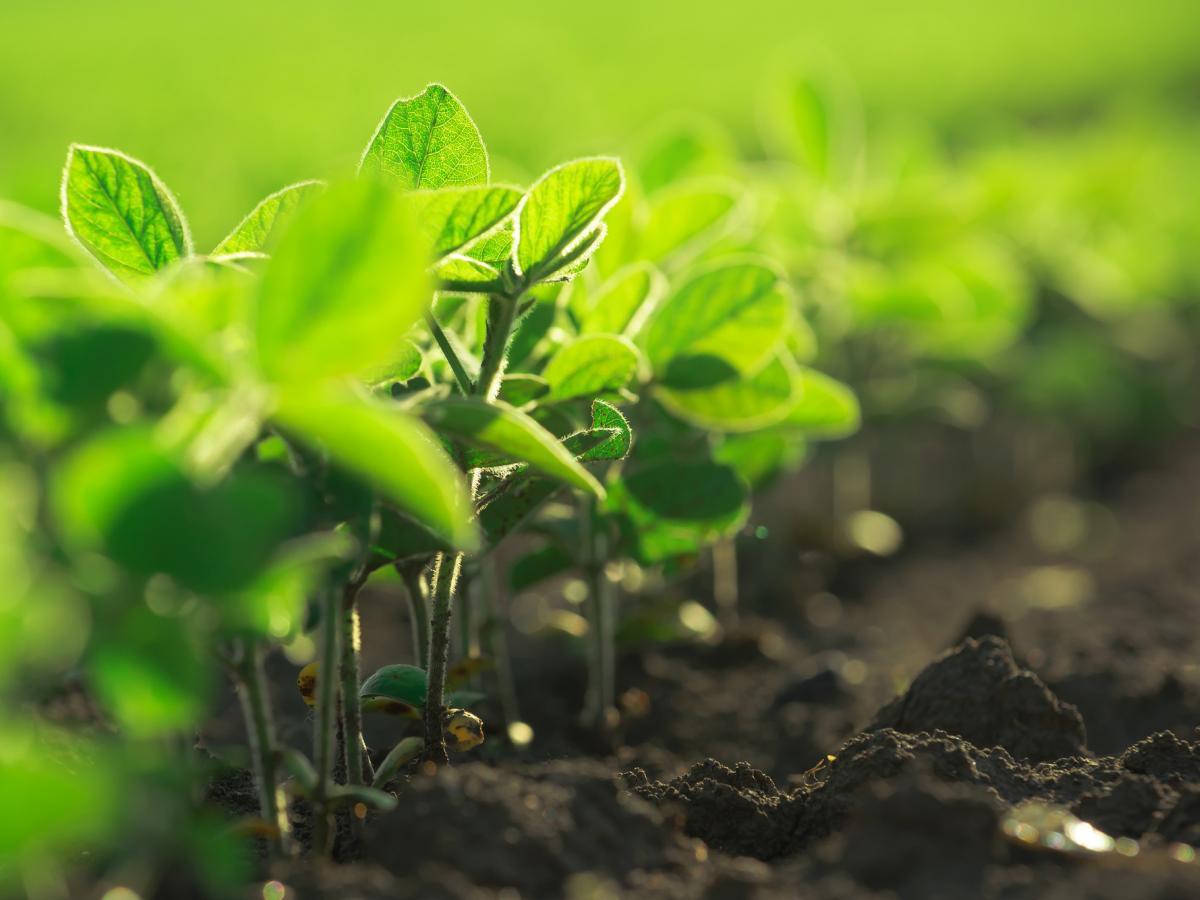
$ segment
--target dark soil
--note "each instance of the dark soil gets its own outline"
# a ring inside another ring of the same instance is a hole
[[[581,657],[563,642],[526,640],[517,644],[518,690],[538,740],[519,753],[496,737],[448,770],[411,775],[395,812],[369,819],[363,843],[342,848],[348,865],[317,867],[299,862],[267,871],[305,898],[688,897],[722,900],[785,898],[1200,898],[1200,860],[1188,863],[1188,845],[1200,845],[1200,526],[1200,443],[1184,441],[1176,450],[1088,498],[1080,539],[1052,550],[1034,540],[1024,515],[988,535],[920,537],[893,560],[839,564],[813,544],[800,517],[772,519],[772,546],[805,547],[789,561],[744,547],[743,585],[750,614],[718,643],[629,649],[621,660],[619,689],[629,700],[621,732],[606,742],[590,738],[573,723],[584,682]],[[378,594],[364,603],[368,645],[396,636],[366,668],[396,660],[391,648],[407,646],[400,603]],[[229,776],[214,801],[245,814],[249,782]],[[282,730],[295,744],[305,746],[304,709],[285,700]],[[1080,819],[1109,836],[1107,853],[1084,849]],[[240,740],[236,726],[218,724],[205,739],[215,744]],[[367,735],[383,750],[393,735],[370,720]],[[274,659],[282,694],[295,669]],[[497,710],[483,709],[493,736],[501,731]]]

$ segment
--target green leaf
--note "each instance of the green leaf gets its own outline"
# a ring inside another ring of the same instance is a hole
[[[430,301],[430,285],[425,273],[428,263],[428,245],[420,237],[401,196],[369,180],[333,186],[306,206],[285,235],[265,271],[260,287],[255,325],[259,362],[265,374],[282,383],[310,381],[357,373],[388,363],[395,352],[397,338],[422,316]]]
[[[597,291],[590,296],[578,287],[573,294],[571,308],[577,319],[581,333],[636,334],[667,290],[667,282],[663,275],[647,262],[624,267],[603,283]]]
[[[747,492],[744,484],[730,468],[706,461],[666,460],[625,473],[611,485],[607,508],[624,516],[627,524],[626,535],[640,560],[647,563],[659,562],[671,556],[693,552],[703,545],[735,531],[745,522],[749,512]]]
[[[433,273],[441,290],[469,293],[487,293],[493,290],[499,285],[500,271],[489,264],[461,254],[451,254],[438,262]]]
[[[405,189],[433,189],[449,186],[486,184],[490,177],[488,155],[477,127],[462,104],[450,91],[440,84],[430,84],[421,94],[397,100],[388,111],[365,150],[359,171],[381,176]]]
[[[714,124],[706,120],[692,120],[672,123],[664,130],[656,134],[641,156],[641,163],[638,168],[641,184],[647,194],[653,194],[662,188],[688,177],[721,173],[731,168],[735,157],[735,153],[727,136]]]
[[[635,378],[641,365],[641,354],[628,339],[612,335],[596,334],[578,338],[565,345],[551,358],[542,372],[542,376],[551,387],[544,402],[553,402],[617,392]]]
[[[204,595],[241,590],[254,580],[283,540],[289,537],[299,521],[299,500],[276,474],[256,469],[241,470],[213,487],[196,486],[185,474],[179,462],[166,452],[146,429],[137,428],[108,430],[75,450],[58,469],[51,489],[56,522],[68,546],[79,551],[99,550],[127,570],[143,577],[163,573],[184,587]]]
[[[112,712],[123,730],[131,739],[162,738],[194,727],[204,714],[212,687],[211,668],[204,659],[194,624],[183,618],[159,616],[145,607],[131,606],[119,620],[104,622],[93,642],[94,649],[88,665],[89,682],[105,707]]]
[[[632,432],[626,419],[614,406],[602,400],[594,400],[592,406],[592,424],[590,428],[574,432],[562,438],[562,444],[568,452],[582,462],[589,462],[622,459],[628,455],[632,442]],[[519,460],[512,456],[491,451],[468,448],[464,455],[464,469],[500,468],[519,464]]]
[[[396,701],[407,705],[416,710],[422,710],[425,704],[427,687],[427,676],[425,670],[416,666],[403,664],[384,665],[364,681],[360,689],[360,697],[364,699],[383,699]]]
[[[670,374],[672,368],[687,365],[689,358],[711,356],[724,360],[741,372],[753,372],[765,363],[784,338],[792,315],[792,300],[776,269],[759,262],[746,261],[735,263],[725,263],[700,271],[660,304],[643,331],[641,342],[656,375],[662,377]]]
[[[464,440],[474,446],[504,454],[524,462],[551,477],[600,497],[604,497],[604,490],[596,480],[571,454],[556,437],[527,415],[501,402],[491,403],[472,397],[453,397],[424,406],[422,412],[428,422],[438,430]]]
[[[112,746],[99,735],[79,733],[84,729],[63,730],[46,722],[47,716],[20,715],[14,711],[7,716],[2,733],[6,747],[4,763],[0,770],[0,787],[8,810],[22,810],[19,823],[10,815],[0,833],[0,879],[10,896],[29,895],[19,887],[21,874],[45,865],[49,854],[55,859],[78,852],[78,848],[104,845],[127,818],[130,789],[134,787],[132,767],[121,765],[120,745]],[[80,763],[86,759],[87,790],[80,790]]]
[[[856,396],[848,386],[816,370],[800,367],[798,374],[799,398],[785,419],[788,427],[799,427],[809,437],[833,439],[846,437],[858,429],[860,421],[860,409]]]
[[[454,550],[445,541],[423,526],[389,506],[385,506],[380,510],[378,531],[372,544],[372,555],[368,565],[372,571],[395,562],[405,562],[432,558],[435,554]]]
[[[472,242],[460,252],[451,254],[437,264],[434,272],[442,289],[468,293],[490,293],[501,287],[501,271],[507,268],[513,245],[513,230],[512,219],[507,219],[497,228]]]
[[[658,261],[682,255],[693,255],[727,231],[737,216],[739,189],[737,185],[723,181],[704,180],[698,183],[683,183],[673,186],[652,198],[640,245],[641,255],[648,260]]]
[[[540,582],[568,571],[575,567],[575,562],[569,553],[559,545],[551,543],[528,553],[514,561],[509,570],[509,589],[514,592],[524,590]]]
[[[64,234],[61,224],[50,217],[18,205],[0,199],[0,304],[6,300],[13,289],[10,283],[13,276],[30,269],[72,269],[86,262],[86,258],[79,250],[77,244]]]
[[[714,449],[713,455],[716,462],[729,466],[754,490],[759,490],[785,468],[796,464],[805,457],[808,447],[803,439],[780,429],[771,429],[723,436]]]
[[[333,784],[329,786],[327,801],[332,810],[350,809],[359,804],[380,812],[392,812],[399,804],[398,798],[392,794],[374,786]]]
[[[609,158],[586,158],[564,164],[549,171],[531,187],[519,206],[514,269],[530,283],[542,280],[567,264],[571,253],[597,231],[605,214],[619,199],[624,188],[624,177],[619,161]]]
[[[437,440],[418,419],[390,407],[331,388],[304,392],[281,393],[274,418],[304,441],[328,452],[336,462],[364,478],[407,513],[463,551],[470,552],[478,545],[478,534],[472,519],[470,497],[462,477]]]
[[[513,406],[519,408],[544,396],[549,392],[550,388],[545,379],[538,375],[516,373],[503,376],[499,392],[500,399]]]
[[[290,224],[303,204],[324,189],[323,182],[310,180],[287,186],[265,198],[213,249],[213,255],[263,254],[271,250],[279,237]]]
[[[414,377],[420,372],[423,362],[422,353],[415,343],[406,337],[399,341],[393,356],[387,363],[363,372],[361,376],[365,383],[371,385],[387,384],[406,381]]]
[[[863,128],[861,108],[852,88],[842,73],[830,66],[814,66],[808,71],[797,73],[784,83],[776,100],[777,112],[769,123],[773,140],[818,179],[826,180],[846,173],[860,148]]]
[[[118,151],[81,145],[72,145],[69,150],[62,183],[62,211],[68,231],[107,269],[123,281],[136,282],[191,254],[192,244],[186,221],[174,197],[153,171],[142,163]]]
[[[520,189],[507,186],[443,188],[439,190],[414,192],[406,198],[414,208],[419,229],[433,248],[434,258],[441,259],[459,250],[494,229],[513,212],[523,195]]]
[[[583,435],[609,433],[604,440],[577,453],[579,459],[586,462],[623,459],[627,457],[632,446],[632,432],[627,419],[616,407],[606,401],[597,399],[592,403],[592,425],[590,431],[579,433]],[[573,435],[564,439],[564,444],[572,449],[572,441],[579,435]]]
[[[559,483],[543,477],[520,475],[505,484],[495,493],[484,498],[479,514],[479,522],[486,538],[486,545],[490,548],[495,547],[505,537],[515,531],[562,488]]]
[[[760,371],[749,377],[720,378],[713,383],[687,388],[668,387],[660,390],[657,396],[668,410],[691,424],[720,431],[749,431],[765,427],[785,419],[797,399],[798,391],[796,366],[787,355],[781,354],[767,363]],[[695,363],[703,358],[693,357],[691,362]]]

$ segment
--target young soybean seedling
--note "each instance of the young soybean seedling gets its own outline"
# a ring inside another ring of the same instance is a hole
[[[369,178],[324,189],[305,184],[269,197],[217,248],[222,261],[272,252],[259,279],[226,266],[225,305],[190,306],[171,302],[171,278],[181,266],[198,266],[182,215],[169,192],[145,165],[113,151],[75,146],[69,155],[63,190],[64,216],[73,235],[103,266],[132,287],[125,303],[143,317],[142,296],[162,294],[149,319],[195,374],[187,410],[198,407],[205,415],[186,436],[184,453],[201,478],[220,479],[264,437],[290,446],[293,477],[317,480],[331,465],[353,474],[457,550],[473,548],[479,542],[465,482],[426,426],[411,414],[354,390],[352,380],[395,365],[399,337],[426,315],[432,292],[427,270],[433,253],[431,236],[417,224],[412,202]],[[329,848],[331,813],[347,794],[332,784],[334,718],[338,707],[338,671],[342,671],[347,749],[351,787],[365,786],[357,724],[357,668],[339,663],[343,643],[352,662],[356,643],[354,596],[362,581],[362,558],[343,566],[340,581],[318,585],[321,628],[314,777],[309,794],[317,810],[314,844],[319,851]],[[247,726],[255,736],[264,817],[278,818],[269,716],[251,712],[266,703],[263,692],[253,692],[256,702],[247,704]],[[369,499],[347,524],[363,549],[370,545],[374,503]],[[231,354],[224,335],[236,321],[250,323],[250,341],[238,341]]]
[[[486,184],[490,169],[482,139],[462,104],[442,86],[432,85],[421,94],[395,102],[363,154],[362,176],[379,178],[413,192],[407,195],[418,209],[435,248],[434,274],[441,290],[481,296],[484,322],[479,366],[468,364],[438,320],[430,316],[426,323],[453,374],[458,396],[413,399],[414,406],[439,433],[458,444],[459,463],[470,473],[470,494],[480,510],[513,488],[522,475],[485,481],[483,467],[472,463],[471,453],[502,454],[521,470],[527,468],[591,494],[603,496],[603,488],[554,434],[498,397],[515,324],[532,308],[532,292],[540,285],[573,277],[587,262],[604,237],[604,215],[620,197],[625,181],[618,161],[605,158],[581,159],[550,170],[527,191]],[[448,761],[444,732],[444,700],[453,599],[464,556],[461,552],[441,551],[433,558],[427,693],[423,709],[427,759],[441,764]]]

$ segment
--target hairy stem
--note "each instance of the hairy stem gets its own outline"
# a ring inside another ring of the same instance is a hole
[[[325,856],[332,852],[333,818],[327,802],[332,781],[335,750],[335,731],[337,715],[339,648],[341,632],[339,592],[327,588],[321,592],[321,640],[318,659],[316,710],[316,724],[314,736],[314,758],[317,771],[317,783],[312,798],[314,815],[313,838],[313,854]]]
[[[488,300],[486,334],[479,376],[474,393],[488,402],[494,400],[498,392],[507,358],[507,349],[518,306],[518,298],[511,298],[500,295],[491,295]]]
[[[432,583],[433,606],[430,624],[431,634],[427,675],[427,694],[424,715],[425,737],[425,758],[436,764],[445,764],[449,761],[443,728],[445,679],[448,662],[452,599],[463,556],[459,554],[440,554],[435,562]]]
[[[717,541],[712,548],[713,584],[714,598],[721,623],[726,629],[737,625],[739,613],[739,593],[736,536],[728,536]]]
[[[400,573],[406,588],[414,648],[414,659],[421,668],[428,669],[430,630],[430,623],[427,599],[427,586],[421,572],[412,568],[404,568]]]
[[[340,675],[342,702],[342,728],[348,784],[362,785],[371,783],[370,762],[364,750],[361,704],[359,695],[360,683],[360,665],[361,631],[357,599],[366,578],[358,577],[347,583],[343,590],[341,616],[342,625]]]
[[[435,561],[432,581],[433,606],[430,624],[431,631],[427,672],[427,691],[424,715],[425,725],[425,759],[436,764],[448,764],[448,755],[443,731],[445,678],[448,661],[450,628],[454,592],[463,561],[463,554],[439,554]],[[497,395],[506,362],[508,345],[520,297],[495,294],[488,297],[487,326],[479,377],[474,386],[474,394],[490,403]],[[474,498],[479,490],[480,477],[476,472],[471,479],[471,493]]]
[[[495,562],[491,556],[482,561],[479,581],[480,585],[479,597],[482,620],[480,631],[486,652],[493,662],[498,697],[506,726],[521,721],[519,706],[505,629],[505,621],[499,610],[499,595]]]
[[[472,390],[472,382],[466,369],[449,339],[431,312],[426,315],[427,325],[450,367],[461,390],[465,394],[470,394]]]
[[[589,497],[584,500],[583,514],[584,574],[588,589],[589,635],[589,679],[584,711],[584,720],[588,725],[601,729],[609,727],[615,717],[615,639],[613,597],[604,567],[607,556],[607,540],[594,498]]]
[[[275,851],[287,855],[291,853],[292,847],[290,823],[287,813],[286,801],[278,782],[275,754],[276,744],[274,725],[263,667],[263,644],[257,640],[248,640],[243,643],[240,662],[236,670],[236,686],[245,721],[252,758],[255,783],[259,797],[261,819],[276,827],[277,835],[272,842]]]
[[[475,611],[474,572],[465,564],[460,574],[457,593],[458,609],[459,641],[459,651],[461,659],[468,659],[473,655],[475,642],[474,631],[476,626],[475,617]]]

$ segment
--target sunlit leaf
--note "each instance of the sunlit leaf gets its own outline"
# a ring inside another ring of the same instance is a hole
[[[658,562],[670,556],[691,552],[723,535],[731,533],[743,524],[748,514],[746,487],[731,469],[714,463],[667,460],[624,473],[611,485],[607,507],[624,517],[628,525],[624,532],[639,559],[646,563]]]
[[[106,431],[75,451],[62,465],[52,488],[57,522],[72,548],[102,551],[130,571],[143,575],[164,574],[186,587],[205,594],[233,591],[246,587],[298,522],[299,500],[275,473],[250,469],[210,487],[196,486],[149,432],[138,427]]]
[[[262,200],[213,250],[213,255],[259,254],[269,252],[305,202],[323,189],[324,185],[318,181],[305,181],[285,187]]]
[[[183,215],[170,191],[146,165],[118,151],[81,145],[72,145],[68,153],[62,188],[62,208],[68,230],[98,261],[123,281],[138,281],[192,253],[191,238]]]
[[[567,263],[566,257],[598,229],[606,212],[620,197],[625,183],[619,161],[609,158],[586,158],[567,163],[549,171],[531,187],[519,205],[515,263],[516,269],[530,281],[538,281],[552,274]]]
[[[389,362],[399,337],[420,318],[430,302],[430,285],[427,279],[428,245],[419,236],[402,196],[367,180],[332,187],[306,205],[286,234],[267,267],[260,286],[255,328],[260,366],[271,379],[286,383],[355,374]]]
[[[651,199],[639,251],[652,262],[697,252],[728,229],[737,216],[739,207],[739,187],[733,183],[703,180],[697,183],[685,182],[675,185]]]
[[[720,431],[747,431],[765,427],[785,419],[799,395],[796,366],[787,355],[780,355],[770,361],[758,372],[751,376],[718,379],[709,384],[699,382],[693,387],[672,386],[660,390],[658,397],[668,410],[695,425]]]
[[[801,367],[798,373],[798,398],[788,414],[786,422],[789,427],[799,427],[808,436],[816,438],[842,438],[854,433],[859,428],[860,410],[856,396],[848,386],[818,371]]]
[[[556,437],[528,416],[502,402],[488,403],[474,397],[453,397],[424,406],[421,413],[432,426],[442,432],[461,439],[474,446],[494,451],[527,463],[544,474],[585,491],[602,497],[604,492],[599,483],[571,454]]]
[[[486,184],[489,179],[488,156],[478,129],[462,104],[450,91],[440,84],[430,84],[422,93],[396,101],[385,116],[365,150],[360,169],[363,173],[382,176],[406,189],[433,189],[449,186]]]
[[[299,439],[329,453],[330,457],[374,485],[383,495],[458,548],[469,551],[478,544],[466,484],[434,435],[418,419],[388,406],[333,389],[282,393],[274,417]]]
[[[638,263],[620,270],[593,292],[584,291],[577,287],[571,298],[571,309],[579,324],[579,332],[635,335],[666,291],[667,287],[666,279],[652,266],[646,263]]]
[[[434,191],[419,191],[408,195],[407,200],[413,207],[418,227],[433,249],[434,256],[440,259],[461,249],[498,226],[516,207],[522,196],[522,190],[513,187],[494,185],[489,186],[446,188]]]
[[[614,393],[629,384],[637,375],[641,362],[641,354],[628,339],[610,335],[595,334],[583,336],[563,346],[547,363],[541,374],[551,388],[545,399],[549,402]]]
[[[745,261],[721,264],[703,270],[686,281],[659,305],[642,333],[641,342],[656,375],[669,374],[671,369],[695,357],[717,356],[742,372],[753,372],[765,362],[784,338],[791,315],[791,299],[776,270],[760,262]]]

